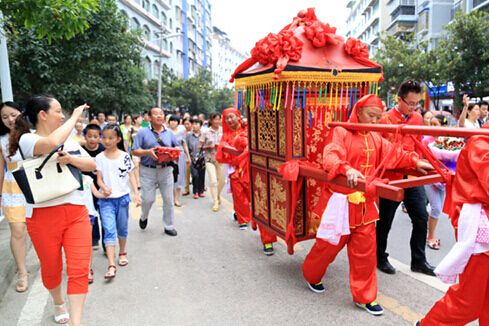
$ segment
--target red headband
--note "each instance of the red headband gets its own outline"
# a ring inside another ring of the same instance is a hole
[[[353,109],[350,115],[349,122],[356,123],[358,123],[358,120],[357,111],[365,107],[377,107],[381,109],[382,111],[384,110],[384,106],[381,100],[377,95],[373,94],[369,94],[365,96],[364,96],[359,100],[358,100]]]

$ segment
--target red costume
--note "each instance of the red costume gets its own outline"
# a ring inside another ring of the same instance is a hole
[[[316,237],[316,242],[307,256],[302,268],[305,279],[312,284],[316,284],[320,282],[329,265],[344,246],[348,244],[348,254],[350,265],[350,284],[353,300],[358,303],[367,304],[375,301],[377,294],[376,263],[376,243],[375,222],[378,218],[378,214],[375,204],[375,198],[347,188],[327,186],[322,193],[318,206],[314,212],[321,216],[331,196],[333,191],[349,194],[348,198],[350,234],[342,236],[337,246]],[[345,175],[350,168],[358,170],[368,179],[386,155],[390,154],[385,164],[388,169],[397,168],[412,168],[416,166],[418,155],[413,152],[407,152],[399,148],[393,149],[392,144],[376,132],[350,132],[340,126],[331,131],[329,144],[325,147],[323,157],[323,167],[328,173],[328,178],[332,179],[339,175]],[[374,95],[367,95],[358,101],[351,114],[349,122],[358,122],[357,111],[364,107],[372,106],[383,107],[379,98]]]
[[[479,318],[479,325],[484,326],[489,325],[489,251],[484,254],[472,255],[463,272],[459,277],[459,284],[451,286],[443,298],[437,302],[422,321],[420,325],[454,326],[467,324]],[[468,141],[465,147],[461,152],[457,162],[456,176],[452,186],[452,202],[448,203],[449,213],[453,226],[457,230],[459,215],[464,203],[480,203],[489,217],[489,136],[472,136]],[[489,128],[488,124],[485,128]]]
[[[250,193],[249,160],[248,141],[248,134],[246,125],[242,122],[241,114],[237,109],[229,108],[223,111],[223,117],[222,121],[223,129],[223,135],[217,150],[216,159],[218,162],[228,164],[236,170],[229,175],[234,207],[239,224],[248,224],[251,220]],[[260,232],[262,243],[265,244],[272,243],[277,241],[276,236],[270,234],[262,228],[258,227]],[[234,130],[230,128],[226,122],[226,116],[229,114],[235,114],[239,119],[238,127]],[[232,155],[223,151],[226,146],[232,147],[243,153],[238,156]]]
[[[379,122],[380,124],[411,125],[423,125],[423,119],[420,113],[414,112],[408,117],[404,115],[395,107],[385,113]],[[409,151],[415,151],[421,155],[421,152],[417,150],[414,142],[410,136],[406,135],[402,137],[401,142],[404,150]],[[403,177],[402,175],[397,173],[388,172],[384,175],[391,180],[402,179]],[[395,135],[391,133],[386,134],[382,134],[385,138],[392,142],[394,142]],[[420,135],[416,137],[422,142],[422,136]]]

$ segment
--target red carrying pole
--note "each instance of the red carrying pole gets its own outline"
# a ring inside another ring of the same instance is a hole
[[[460,137],[467,138],[476,135],[484,135],[489,136],[489,129],[477,129],[438,127],[417,126],[407,125],[372,124],[350,123],[332,122],[327,125],[332,128],[339,126],[348,130],[363,131],[372,131],[384,133],[395,133],[399,129],[399,133],[403,135],[411,134],[412,135],[420,135],[443,136]]]

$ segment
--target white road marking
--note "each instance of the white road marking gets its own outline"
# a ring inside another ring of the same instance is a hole
[[[411,277],[419,281],[424,283],[429,286],[445,293],[449,289],[449,285],[442,282],[442,281],[435,277],[419,273],[415,273],[410,270],[410,266],[403,263],[393,258],[389,257],[390,262],[398,271]]]
[[[17,324],[17,326],[22,326],[41,325],[42,320],[45,308],[48,301],[49,295],[48,290],[44,288],[41,278],[40,274],[38,274],[35,279],[31,287],[25,304],[20,314]]]

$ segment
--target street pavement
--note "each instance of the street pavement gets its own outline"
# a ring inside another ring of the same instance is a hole
[[[296,325],[410,325],[425,314],[437,299],[441,297],[446,287],[435,278],[409,272],[409,236],[411,229],[409,218],[399,209],[389,240],[389,249],[393,263],[398,269],[397,275],[388,275],[378,272],[379,293],[378,300],[385,308],[385,314],[380,317],[371,316],[353,305],[349,288],[347,255],[343,249],[323,280],[327,292],[320,294],[310,292],[302,276],[301,265],[314,241],[298,243],[294,256],[288,254],[283,240],[275,246],[275,255],[268,257],[263,254],[258,232],[250,230],[241,231],[232,219],[231,197],[225,193],[222,209],[216,213],[212,212],[209,198],[195,200],[184,196],[183,207],[174,209],[178,237],[169,237],[163,233],[161,218],[161,201],[159,197],[151,212],[147,230],[141,231],[138,225],[139,210],[132,206],[128,240],[129,266],[118,268],[116,278],[108,284],[103,278],[107,264],[102,250],[94,251],[93,257],[94,281],[90,288],[85,307],[84,325]],[[53,325],[53,306],[41,282],[35,251],[31,250],[28,256],[28,267],[31,274],[29,292],[22,294],[15,293],[13,283],[0,302],[0,325]],[[429,260],[437,264],[453,242],[452,230],[446,217],[440,221],[440,236],[442,240],[442,250],[437,252],[427,249]]]

